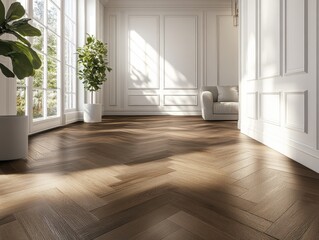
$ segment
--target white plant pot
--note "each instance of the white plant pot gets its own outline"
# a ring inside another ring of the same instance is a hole
[[[28,154],[28,116],[22,116],[10,115],[8,116],[0,116],[0,161],[12,160],[17,159],[26,158]]]
[[[84,104],[84,122],[88,123],[92,123],[101,122],[102,120],[102,105],[100,104]]]

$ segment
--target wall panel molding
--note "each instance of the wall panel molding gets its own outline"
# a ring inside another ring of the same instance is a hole
[[[292,130],[300,132],[307,133],[308,129],[308,91],[304,91],[302,92],[284,92],[285,102],[285,127]]]
[[[273,78],[276,77],[281,76],[282,70],[282,18],[283,13],[282,8],[282,0],[258,0],[258,13],[259,18],[258,23],[258,67],[259,65],[258,78],[261,79]]]
[[[241,20],[244,24],[242,24],[242,32],[243,32],[242,36],[243,40],[241,41],[242,55],[241,60],[243,64],[241,68],[243,80],[250,81],[257,80],[258,72],[258,30],[258,20],[257,22],[258,16],[258,1],[254,0],[253,1],[249,0],[242,0],[242,5],[241,6],[243,10],[241,12],[242,17]]]
[[[278,126],[282,125],[281,124],[281,93],[279,92],[261,92],[260,95],[259,104],[260,102],[260,118],[263,122]]]
[[[164,106],[198,106],[198,95],[164,95]]]
[[[128,106],[160,106],[160,96],[158,95],[129,95],[128,98]]]
[[[109,20],[109,42],[110,50],[109,48],[110,64],[112,65],[112,69],[113,69],[109,74],[110,78],[108,82],[109,84],[109,89],[108,93],[109,99],[109,105],[112,106],[117,106],[117,97],[118,99],[117,92],[117,81],[118,77],[117,58],[117,39],[118,35],[117,28],[117,16],[115,15],[110,15]]]
[[[223,86],[224,85],[233,85],[234,81],[238,75],[238,55],[234,56],[234,52],[238,52],[237,32],[237,28],[233,27],[231,30],[226,27],[228,26],[232,26],[233,22],[233,17],[228,15],[218,15],[217,18],[217,85]]]
[[[258,92],[248,92],[246,95],[246,104],[247,102],[246,111],[247,117],[254,120],[258,120]]]
[[[128,56],[129,75],[127,79],[128,83],[128,90],[149,89],[160,89],[160,16],[157,14],[152,15],[148,14],[146,15],[130,14],[128,17],[128,25],[129,45]]]
[[[300,73],[306,73],[308,70],[308,6],[308,0],[285,0],[285,19],[284,23],[285,35],[284,40],[285,38],[285,75],[290,75]]]
[[[193,89],[198,89],[198,19],[198,15],[164,15],[164,81],[164,90],[171,90],[177,89],[181,90],[186,89],[190,90]]]

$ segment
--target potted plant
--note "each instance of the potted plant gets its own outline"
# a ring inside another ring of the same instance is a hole
[[[107,45],[93,36],[88,35],[84,46],[77,49],[78,58],[78,62],[80,67],[78,73],[79,79],[83,82],[85,90],[89,92],[90,96],[90,100],[88,104],[84,104],[84,122],[101,122],[102,117],[101,104],[94,101],[94,93],[98,91],[103,83],[107,80],[106,75],[106,71],[110,72],[112,69],[108,66],[107,55],[108,51],[107,49]]]
[[[20,3],[16,2],[11,5],[6,13],[2,0],[0,0],[0,55],[4,57],[4,61],[0,63],[0,77],[17,78],[22,79],[35,74],[35,70],[41,68],[41,60],[35,51],[31,48],[31,44],[25,37],[41,36],[41,32],[28,23],[31,19],[22,17],[25,15],[25,10]],[[28,147],[28,116],[5,115],[0,117],[0,160],[9,160],[27,157]],[[13,35],[16,39],[16,41],[1,38],[6,34]],[[11,66],[8,66],[7,59],[11,59]]]

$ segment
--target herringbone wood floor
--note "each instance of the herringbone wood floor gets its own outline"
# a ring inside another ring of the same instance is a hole
[[[154,240],[223,239],[265,240],[278,239],[297,239],[306,240],[319,239],[319,175],[282,155],[240,134],[236,126],[237,122],[205,122],[199,117],[180,117],[159,116],[155,117],[106,117],[101,124],[87,124],[79,123],[30,137],[30,152],[27,160],[0,163],[0,239],[113,239],[117,240],[140,239]]]

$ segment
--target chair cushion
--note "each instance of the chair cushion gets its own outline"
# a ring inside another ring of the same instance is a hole
[[[217,102],[213,104],[213,113],[216,114],[238,114],[238,102]]]
[[[238,102],[238,86],[217,86],[218,92],[218,102]]]
[[[218,91],[216,86],[203,86],[201,90],[204,91],[208,91],[212,92],[213,96],[213,101],[216,102],[218,101]]]

